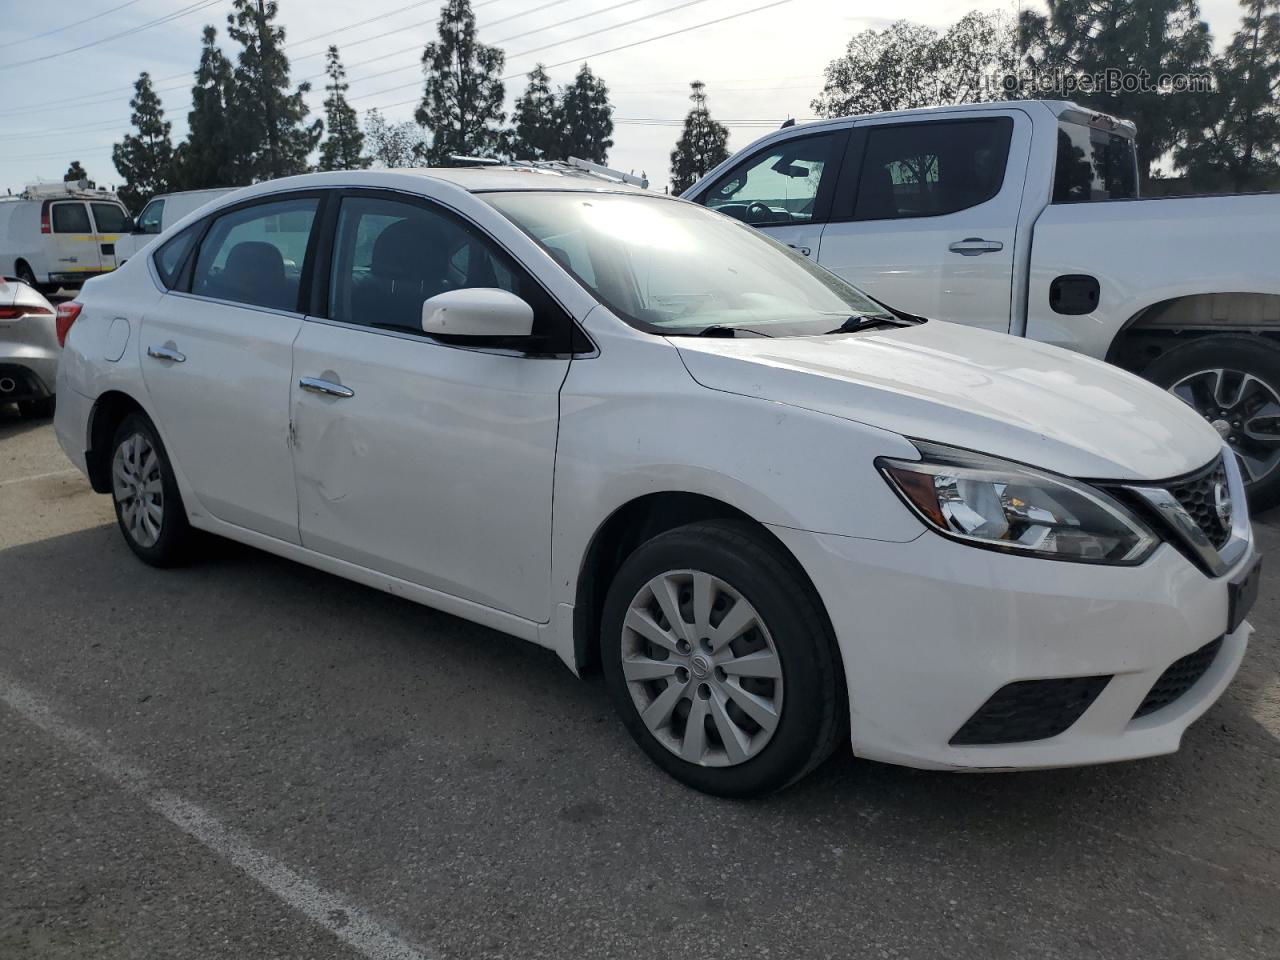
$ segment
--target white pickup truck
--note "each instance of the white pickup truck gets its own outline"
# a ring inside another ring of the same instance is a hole
[[[787,126],[758,140],[714,169],[683,195],[758,227],[898,310],[1054,343],[1120,365],[1174,392],[1207,418],[1239,454],[1254,509],[1280,504],[1280,195],[1139,198],[1133,125],[1063,101],[1015,101],[886,113]]]

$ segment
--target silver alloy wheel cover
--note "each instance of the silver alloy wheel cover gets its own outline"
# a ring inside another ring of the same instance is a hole
[[[1280,464],[1280,395],[1271,385],[1251,374],[1224,368],[1213,368],[1197,371],[1182,378],[1167,389],[1193,408],[1214,427],[1235,452],[1246,482],[1255,483],[1271,474]]]
[[[737,766],[760,754],[776,731],[782,713],[784,688],[781,661],[767,626],[749,601],[728,583],[703,571],[681,570],[662,573],[645,584],[629,602],[620,640],[622,672],[633,702],[650,734],[672,753],[689,762],[711,767]]]
[[[164,507],[163,485],[159,457],[148,438],[140,433],[133,433],[118,446],[112,460],[112,480],[113,496],[119,509],[122,524],[130,537],[141,547],[150,548],[157,543],[162,530]]]

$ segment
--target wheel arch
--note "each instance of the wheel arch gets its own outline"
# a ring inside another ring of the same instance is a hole
[[[695,522],[713,520],[736,520],[748,524],[771,543],[797,570],[814,594],[825,617],[826,611],[815,586],[797,557],[763,524],[739,508],[709,495],[673,490],[640,495],[620,505],[598,526],[582,556],[577,576],[572,630],[574,666],[579,675],[597,668],[599,660],[598,633],[606,595],[614,577],[624,561],[639,545],[666,531]]]
[[[1240,291],[1207,291],[1180,294],[1160,299],[1133,310],[1112,339],[1104,359],[1138,374],[1162,355],[1183,344],[1208,336],[1233,333],[1262,335],[1280,342],[1280,293]]]
[[[110,471],[111,443],[116,430],[126,417],[135,412],[148,416],[142,404],[129,394],[120,390],[109,390],[98,397],[91,410],[88,425],[88,447],[86,451],[86,466],[89,480],[93,490],[98,493],[109,493],[111,489]]]

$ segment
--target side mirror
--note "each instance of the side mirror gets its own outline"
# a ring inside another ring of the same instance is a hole
[[[135,221],[132,216],[126,216],[124,221],[122,233],[127,233],[131,234],[139,231]]]
[[[499,288],[470,288],[444,292],[424,301],[421,316],[422,329],[428,334],[461,337],[526,337],[532,333],[534,314],[532,307],[518,296]]]

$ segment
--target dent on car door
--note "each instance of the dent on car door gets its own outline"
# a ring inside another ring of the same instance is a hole
[[[532,620],[548,619],[553,476],[560,388],[568,369],[567,342],[559,343],[571,321],[525,271],[474,226],[433,205],[372,193],[346,195],[334,215],[330,266],[318,280],[323,291],[295,343],[293,388],[294,451],[302,545],[336,558]],[[422,301],[442,292],[469,287],[500,287],[525,298],[535,309],[534,341],[473,348],[424,336],[421,325]]]
[[[297,501],[289,443],[289,388],[292,370],[292,345],[301,325],[300,288],[319,202],[318,196],[294,194],[238,207],[215,217],[172,281],[172,287],[143,318],[141,342],[143,375],[169,454],[194,489],[198,503],[186,505],[193,513],[203,510],[217,519],[289,542],[298,542]],[[157,250],[153,263],[162,274],[170,246],[187,234],[186,230]]]
[[[833,200],[831,222],[824,231],[820,263],[887,304],[907,312],[1006,332],[1009,328],[1018,220],[1030,138],[1030,120],[1018,110],[1006,114],[914,121],[889,121],[860,123],[847,151]]]
[[[745,159],[719,178],[698,199],[707,206],[758,228],[807,257],[816,259],[836,179],[836,172],[847,141],[847,130],[835,130],[775,141]]]

